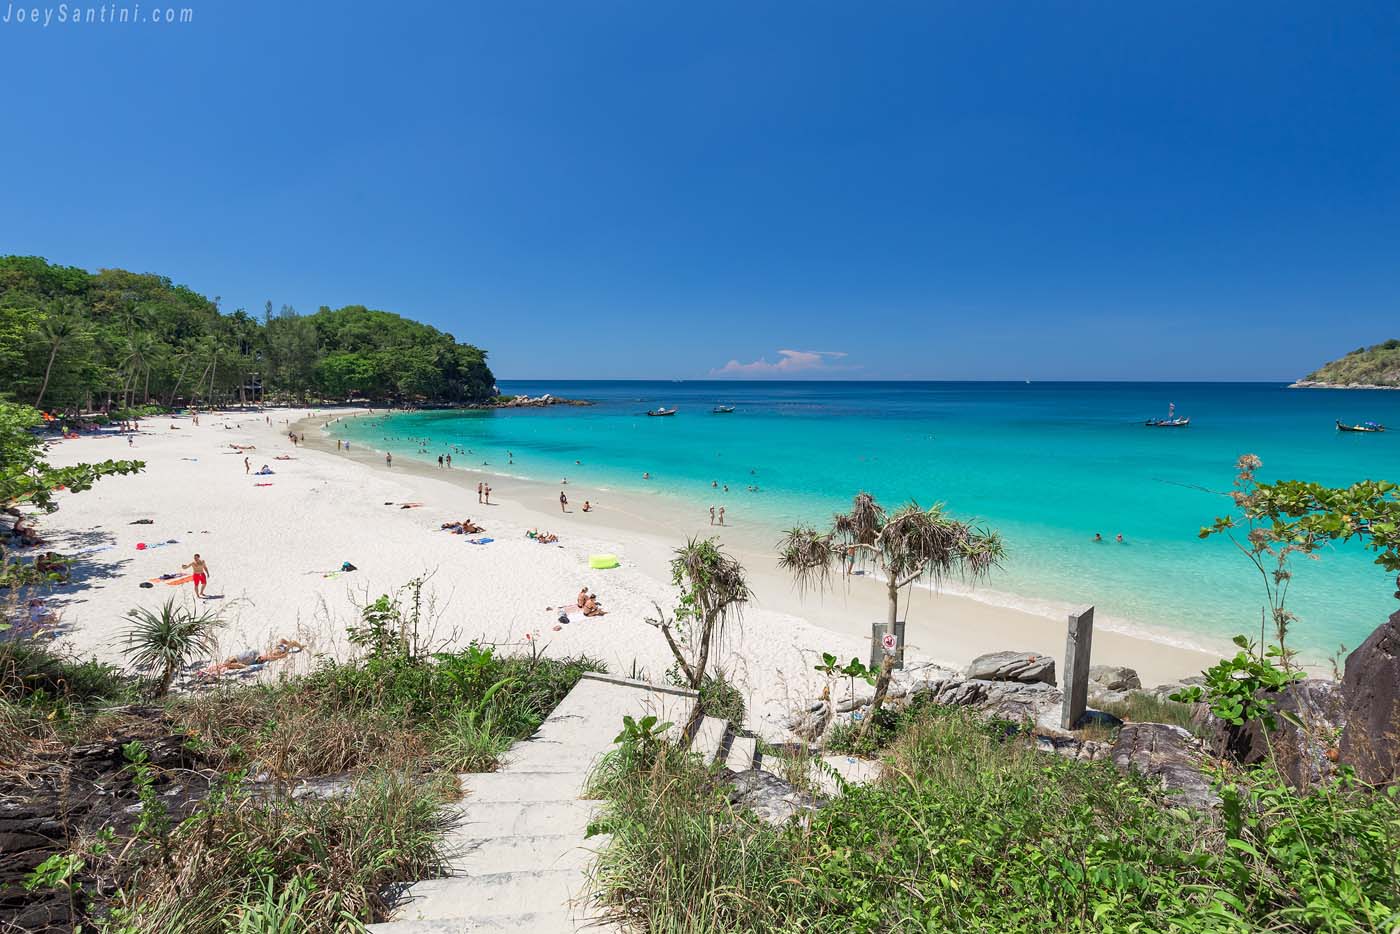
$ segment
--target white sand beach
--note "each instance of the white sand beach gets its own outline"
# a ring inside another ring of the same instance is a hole
[[[823,651],[866,658],[870,623],[885,618],[883,589],[857,577],[828,595],[799,594],[777,568],[767,534],[741,525],[719,530],[663,498],[569,486],[570,512],[560,513],[557,487],[398,459],[388,468],[377,451],[338,452],[319,427],[348,412],[272,411],[204,414],[198,427],[187,416],[146,418],[133,447],[116,434],[58,442],[50,451],[55,465],[112,458],[141,458],[148,465],[140,475],[106,479],[79,496],[61,498],[61,510],[38,523],[51,548],[66,553],[82,552],[72,581],[47,597],[60,638],[82,653],[117,662],[124,614],[135,606],[155,606],[172,594],[193,602],[190,585],[140,587],[140,582],[178,571],[198,551],[210,565],[209,602],[224,611],[223,652],[268,646],[281,636],[301,640],[311,651],[268,667],[264,677],[309,664],[318,653],[342,657],[350,651],[344,632],[362,604],[426,575],[434,644],[461,646],[474,639],[512,652],[541,647],[554,655],[585,653],[602,659],[614,673],[662,681],[672,661],[661,634],[643,619],[675,601],[666,568],[671,549],[693,534],[718,534],[750,572],[756,599],[728,635],[719,660],[727,675],[749,693],[751,727],[778,736],[775,720],[820,687],[814,665]],[[1064,624],[961,597],[916,591],[908,615],[908,660],[959,667],[984,652],[1009,648],[1060,657]],[[1095,662],[1134,666],[1147,686],[1195,673],[1214,659],[1203,653],[1100,629],[1094,641]],[[557,607],[571,604],[583,584],[597,594],[608,615],[559,624]],[[485,528],[486,545],[440,530],[441,523],[470,517]],[[233,444],[256,446],[248,455],[253,470],[269,464],[274,476],[250,476]],[[620,568],[591,570],[589,555],[617,554]],[[484,478],[493,485],[492,505],[477,505],[474,486]],[[554,532],[559,544],[543,546],[525,536],[529,528]],[[294,447],[286,434],[295,425],[308,443]],[[343,561],[358,569],[340,574]]]

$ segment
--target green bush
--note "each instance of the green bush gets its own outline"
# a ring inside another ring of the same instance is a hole
[[[1101,762],[1082,763],[1036,752],[999,723],[986,723],[968,711],[928,707],[909,715],[886,754],[886,775],[876,784],[850,789],[809,819],[777,830],[733,809],[708,773],[678,756],[663,757],[649,769],[608,781],[612,796],[597,826],[613,835],[594,872],[616,911],[656,931],[820,931],[1118,932],[1381,931],[1400,923],[1400,792],[1373,793],[1345,784],[1308,796],[1287,792],[1272,772],[1246,772],[1225,788],[1223,821],[1177,809],[1152,783]]]

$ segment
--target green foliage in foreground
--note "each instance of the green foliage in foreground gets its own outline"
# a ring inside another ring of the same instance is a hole
[[[269,684],[229,684],[191,695],[167,697],[156,707],[126,706],[140,694],[141,682],[109,666],[67,658],[44,642],[0,642],[0,758],[20,768],[63,760],[64,746],[114,736],[187,733],[187,745],[221,774],[215,793],[183,822],[167,812],[162,793],[164,778],[137,741],[123,747],[143,809],[131,831],[118,820],[95,833],[74,834],[73,850],[49,858],[26,882],[35,898],[54,890],[66,893],[81,917],[102,920],[109,934],[360,931],[364,922],[382,920],[391,884],[434,876],[442,866],[442,807],[455,790],[452,772],[490,769],[510,742],[530,734],[585,672],[603,667],[592,659],[504,658],[475,644],[460,652],[417,654],[409,642],[384,638],[389,627],[411,632],[418,617],[389,597],[368,607],[363,629],[379,647],[352,661],[323,664],[310,673]],[[346,794],[327,801],[291,800],[270,786],[255,795],[243,784],[248,775],[265,772],[280,779],[349,774]]]
[[[486,363],[486,352],[432,327],[391,313],[353,305],[303,316],[286,305],[276,314],[268,301],[260,319],[242,309],[223,315],[218,303],[162,276],[109,268],[93,273],[30,256],[0,256],[0,372],[5,373],[4,393],[37,407],[64,409],[157,402],[167,405],[186,400],[205,404],[279,397],[287,399],[363,397],[451,402],[482,402],[493,397],[495,380]]]
[[[1226,819],[1218,825],[1166,805],[1146,780],[1120,774],[1107,763],[1079,763],[1032,751],[966,711],[934,709],[907,725],[888,753],[888,775],[876,785],[851,789],[812,817],[808,825],[775,829],[731,808],[708,774],[674,752],[628,770],[603,770],[600,785],[612,797],[596,828],[612,834],[595,874],[613,907],[654,932],[777,931],[1140,932],[1385,931],[1400,921],[1400,797],[1342,785],[1303,797],[1286,790],[1271,772],[1251,773],[1224,789]]]
[[[402,774],[384,773],[359,780],[349,795],[324,801],[256,800],[234,791],[218,795],[208,806],[164,836],[151,838],[142,864],[120,892],[106,928],[109,934],[167,931],[188,934],[222,934],[232,931],[361,931],[363,923],[384,917],[389,884],[437,875],[444,867],[438,841],[445,828],[442,806],[451,790],[447,780],[424,782]]]
[[[1340,359],[1329,362],[1308,376],[1307,380],[1341,385],[1358,384],[1400,386],[1400,339],[1393,339],[1368,347],[1359,347]]]

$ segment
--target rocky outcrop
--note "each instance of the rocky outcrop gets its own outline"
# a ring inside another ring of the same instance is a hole
[[[986,716],[1019,722],[1036,720],[1042,711],[1060,705],[1062,693],[1052,685],[1041,682],[1026,683],[977,679],[950,680],[929,687],[932,702],[949,706],[975,707]]]
[[[1052,685],[1056,684],[1054,659],[1033,653],[1008,651],[986,654],[974,659],[964,673],[969,680],[1006,681],[1027,683],[1040,682]]]
[[[734,775],[729,799],[732,805],[750,810],[761,820],[773,826],[782,826],[794,818],[807,815],[821,808],[825,804],[821,800],[800,791],[792,785],[767,770],[752,769]]]
[[[1334,680],[1308,679],[1295,682],[1273,697],[1276,728],[1266,737],[1262,722],[1252,721],[1238,727],[1218,719],[1203,704],[1198,719],[1205,736],[1205,745],[1212,755],[1249,765],[1268,760],[1271,746],[1281,774],[1293,787],[1306,788],[1335,774],[1336,742],[1345,714],[1340,686]]]
[[[1396,612],[1347,657],[1343,682],[1345,727],[1340,740],[1340,759],[1355,768],[1358,779],[1375,784],[1389,784],[1400,780],[1400,612]]]
[[[1122,771],[1132,770],[1159,781],[1177,803],[1195,810],[1214,808],[1220,800],[1200,769],[1201,754],[1191,734],[1179,726],[1154,723],[1130,723],[1123,726],[1110,752],[1114,765]]]

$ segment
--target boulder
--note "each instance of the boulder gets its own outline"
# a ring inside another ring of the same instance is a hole
[[[1202,704],[1197,719],[1204,729],[1206,747],[1215,757],[1228,757],[1247,766],[1267,760],[1271,743],[1281,775],[1294,787],[1305,788],[1335,773],[1336,738],[1345,716],[1341,690],[1336,682],[1326,679],[1305,679],[1293,683],[1273,699],[1277,729],[1266,739],[1263,725],[1255,720],[1239,726],[1220,721]],[[1302,724],[1301,729],[1292,719]]]
[[[1111,759],[1116,767],[1125,772],[1132,770],[1159,781],[1166,790],[1172,793],[1171,802],[1197,810],[1206,810],[1216,806],[1220,800],[1200,769],[1200,753],[1190,733],[1179,726],[1156,723],[1130,723],[1123,726],[1110,752]]]
[[[1033,653],[1004,651],[982,655],[972,661],[966,671],[966,677],[971,680],[1006,681],[1027,683],[1042,682],[1052,685],[1056,684],[1054,659]]]
[[[959,681],[950,680],[941,683],[930,691],[934,702],[951,706],[963,706],[975,708],[987,716],[1016,721],[1035,721],[1042,711],[1060,704],[1062,697],[1061,692],[1051,685],[1041,682],[1027,683],[970,679]]]
[[[1089,671],[1089,688],[1091,695],[1096,690],[1103,691],[1124,692],[1132,690],[1141,689],[1142,685],[1137,672],[1132,668],[1117,666],[1100,665],[1091,667]]]
[[[1193,685],[1204,685],[1206,679],[1202,676],[1190,676],[1179,680],[1158,685],[1145,692],[1151,694],[1159,700],[1170,700],[1170,695]]]
[[[1091,740],[1082,740],[1072,736],[1044,733],[1037,733],[1033,738],[1037,751],[1050,752],[1078,761],[1093,761],[1104,758],[1109,754],[1112,745],[1106,742]]]
[[[794,818],[807,815],[821,808],[825,804],[821,800],[800,791],[790,784],[770,772],[754,769],[735,774],[731,782],[732,788],[729,797],[731,804],[751,810],[759,819],[773,826],[782,826]]]
[[[1354,768],[1359,779],[1374,784],[1389,784],[1400,780],[1400,687],[1400,612],[1396,612],[1347,657],[1342,685],[1345,725],[1340,739],[1339,758]]]

